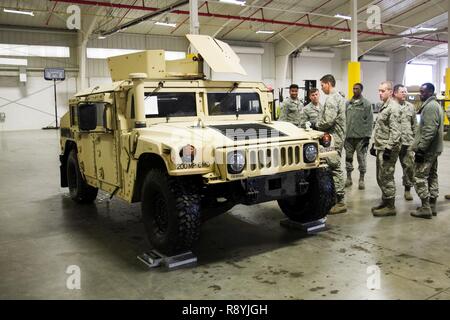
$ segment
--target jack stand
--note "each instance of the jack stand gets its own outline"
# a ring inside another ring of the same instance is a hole
[[[326,217],[319,220],[313,221],[306,223],[302,223],[290,220],[291,219],[285,219],[280,221],[280,225],[286,228],[299,230],[309,235],[318,233],[327,229],[326,226],[326,222],[327,218]]]
[[[195,266],[197,263],[197,258],[191,251],[187,252],[177,255],[168,257],[162,254],[155,250],[150,251],[142,254],[137,257],[137,258],[150,268],[154,268],[162,266],[165,266],[166,270],[169,271],[181,268]]]

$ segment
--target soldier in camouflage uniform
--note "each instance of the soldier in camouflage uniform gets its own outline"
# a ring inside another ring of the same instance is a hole
[[[400,106],[401,118],[401,138],[402,146],[399,154],[399,158],[403,171],[403,184],[405,189],[404,198],[408,201],[414,200],[410,191],[414,181],[414,154],[411,147],[414,140],[414,136],[417,124],[415,106],[406,100],[407,94],[407,89],[402,85],[399,84],[394,87],[394,98]]]
[[[434,94],[435,88],[431,83],[426,83],[420,87],[420,98],[423,103],[419,111],[420,117],[415,139],[412,147],[415,153],[415,188],[417,193],[421,200],[422,204],[416,211],[410,214],[415,217],[431,219],[433,215],[437,215],[436,204],[439,190],[438,185],[438,156],[443,152],[444,118],[444,113]]]
[[[362,96],[363,84],[358,83],[353,86],[353,98],[347,102],[346,111],[346,139],[344,144],[346,155],[346,162],[347,180],[345,186],[348,187],[352,185],[352,181],[351,174],[353,170],[353,157],[356,150],[360,173],[359,184],[358,188],[362,191],[365,187],[364,182],[364,178],[366,171],[366,160],[369,143],[373,127],[373,119],[372,106],[370,102]]]
[[[283,102],[281,107],[279,120],[282,121],[290,122],[296,125],[296,126],[300,126],[301,116],[301,111],[304,107],[298,98],[298,91],[299,87],[295,84],[292,84],[289,89],[290,97],[286,98]]]
[[[331,171],[333,176],[337,198],[337,204],[330,210],[330,214],[337,214],[346,212],[347,210],[344,200],[345,193],[344,178],[341,162],[341,158],[345,135],[346,124],[345,121],[345,100],[337,91],[334,87],[336,82],[334,77],[331,75],[326,75],[320,79],[322,90],[327,96],[324,106],[320,109],[319,119],[317,123],[317,129],[332,134],[335,142],[335,148],[337,152],[336,156],[327,159]]]
[[[322,107],[321,103],[319,101],[320,96],[319,95],[319,90],[315,88],[314,88],[309,91],[309,97],[311,101],[309,104],[304,107],[301,113],[301,118],[300,125],[302,128],[306,128],[306,125],[309,121],[310,125],[310,128],[315,129],[317,129],[317,123],[320,111]]]
[[[395,200],[396,191],[394,175],[395,167],[401,146],[401,121],[400,106],[392,97],[392,83],[387,81],[380,84],[379,91],[380,98],[383,102],[375,124],[374,135],[374,143],[371,149],[371,154],[376,155],[377,159],[376,163],[377,179],[378,184],[382,192],[382,198],[381,203],[377,206],[372,208],[372,212],[375,217],[382,217],[396,215]]]

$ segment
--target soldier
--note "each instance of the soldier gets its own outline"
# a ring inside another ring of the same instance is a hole
[[[345,186],[348,187],[352,185],[352,181],[351,174],[353,170],[353,156],[355,151],[356,151],[360,174],[359,183],[359,189],[361,190],[365,189],[364,180],[364,176],[366,172],[366,161],[368,148],[373,126],[373,116],[371,103],[362,96],[363,84],[358,83],[353,86],[353,98],[347,103],[346,112],[346,137],[345,144],[347,180]]]
[[[407,101],[406,102],[407,90],[403,85],[399,84],[394,87],[394,91],[393,93],[395,101],[400,105],[401,121],[401,142],[402,144],[399,155],[400,162],[403,169],[403,184],[405,189],[404,198],[408,201],[414,200],[410,191],[414,181],[414,155],[411,146],[414,140],[414,135],[417,124],[416,113],[414,105]]]
[[[280,115],[279,120],[284,121],[290,122],[296,125],[296,126],[300,126],[300,117],[301,117],[300,113],[303,108],[302,104],[298,98],[298,91],[299,87],[295,84],[292,84],[289,89],[290,97],[286,98],[282,103]]]
[[[322,107],[321,103],[319,101],[320,96],[319,95],[319,90],[316,88],[312,88],[309,92],[309,97],[311,101],[309,104],[304,107],[301,113],[301,120],[300,125],[302,128],[306,128],[306,123],[309,122],[312,129],[317,129],[317,123],[319,115],[320,110]]]
[[[372,212],[375,217],[383,217],[396,215],[395,200],[396,193],[394,176],[395,166],[401,146],[401,123],[400,106],[392,98],[392,83],[388,81],[380,83],[379,90],[380,99],[383,103],[376,120],[374,132],[374,143],[371,149],[371,154],[377,156],[376,164],[377,178],[377,182],[382,192],[382,196],[381,203],[377,206],[372,208]]]
[[[330,214],[334,214],[345,213],[347,210],[344,200],[345,192],[343,171],[341,165],[341,158],[345,135],[345,129],[346,125],[345,120],[345,100],[337,91],[334,87],[336,83],[334,76],[327,74],[320,79],[322,91],[327,95],[328,95],[324,104],[320,111],[319,118],[317,124],[317,129],[321,131],[325,131],[333,135],[335,143],[335,150],[337,151],[337,155],[327,159],[331,171],[333,176],[337,198],[337,204],[330,210]]]
[[[421,200],[422,204],[416,211],[411,213],[412,217],[431,219],[433,215],[437,215],[436,204],[438,196],[438,175],[437,171],[438,165],[438,156],[442,153],[443,149],[444,116],[443,111],[434,94],[435,88],[433,84],[429,83],[424,83],[420,89],[420,98],[423,103],[419,111],[420,117],[415,139],[412,147],[415,154],[415,189]]]

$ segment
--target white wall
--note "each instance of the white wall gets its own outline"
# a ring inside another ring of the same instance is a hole
[[[387,62],[367,62],[365,61],[361,63],[361,81],[364,86],[364,90],[363,94],[371,103],[375,103],[379,102],[378,88],[380,83],[387,80]]]
[[[55,126],[54,115],[54,95],[53,82],[44,80],[42,76],[34,75],[28,77],[26,84],[18,82],[18,77],[0,77],[0,112],[5,113],[6,117],[5,122],[0,124],[0,130],[15,130],[38,129],[51,125]],[[65,81],[57,83],[57,91],[58,113],[61,116],[68,111],[68,99],[75,93],[76,83],[76,79],[73,75],[68,77]]]

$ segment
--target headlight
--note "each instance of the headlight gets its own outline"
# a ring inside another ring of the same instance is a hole
[[[228,172],[232,174],[238,174],[242,172],[245,166],[246,161],[244,153],[241,151],[232,151],[227,154],[227,164]]]
[[[317,146],[314,144],[308,144],[304,146],[304,159],[305,163],[312,163],[316,161],[318,154]]]

